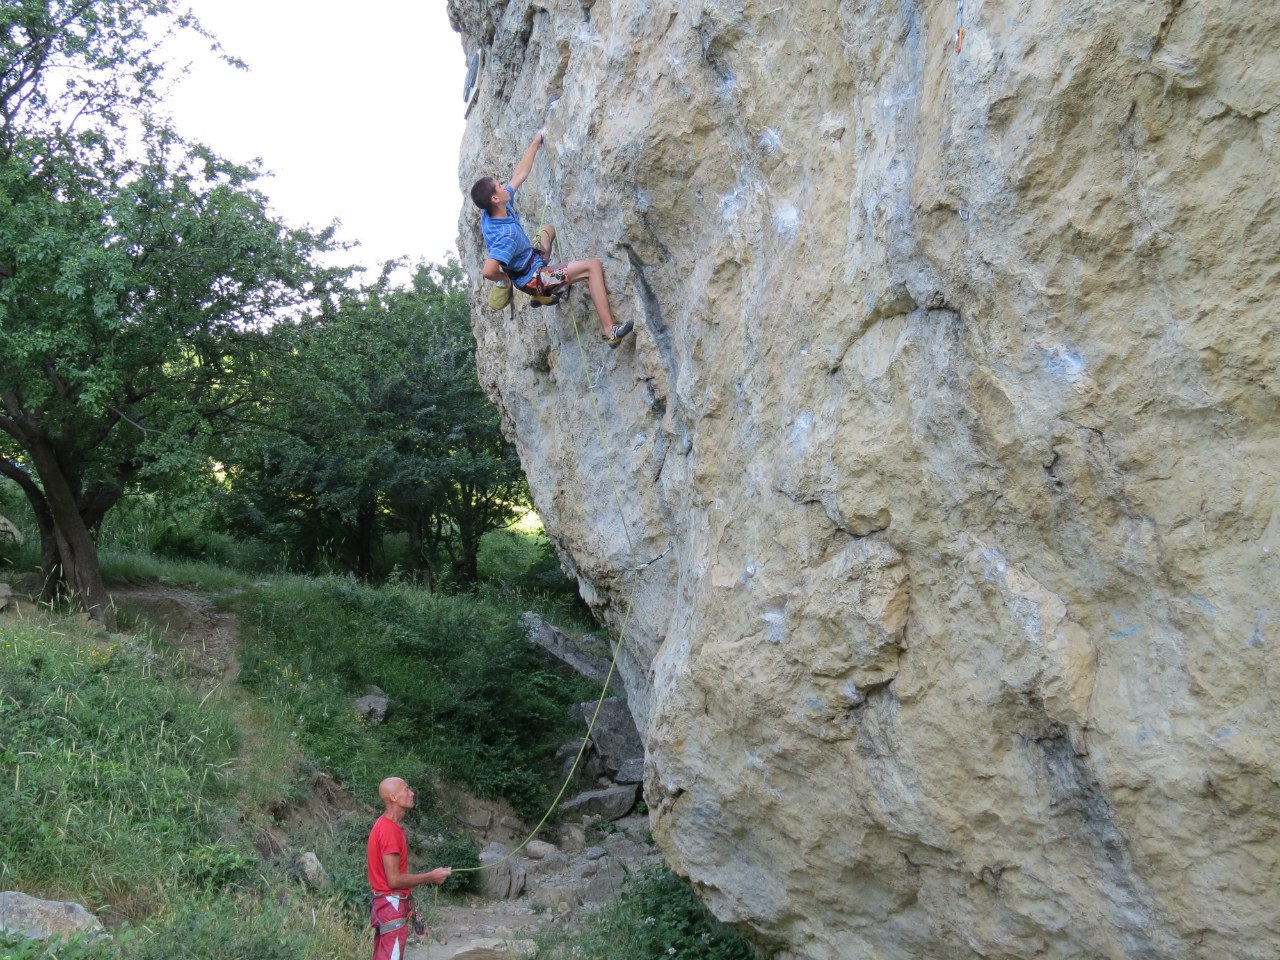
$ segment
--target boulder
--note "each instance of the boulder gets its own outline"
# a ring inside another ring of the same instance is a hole
[[[588,633],[576,638],[543,620],[539,615],[531,611],[527,611],[519,617],[529,640],[580,674],[602,685],[608,676],[612,660],[612,653],[608,646]]]
[[[621,768],[629,760],[640,759],[643,764],[644,748],[634,720],[624,699],[617,697],[608,697],[600,705],[600,711],[590,732],[591,741],[599,755],[606,771],[611,774]],[[584,722],[590,724],[597,706],[596,701],[577,704],[577,709]]]
[[[298,862],[298,871],[304,882],[313,889],[322,890],[328,889],[331,884],[331,878],[320,862],[316,854],[310,850],[300,856]]]
[[[544,841],[535,839],[530,841],[526,846],[524,852],[530,859],[537,860],[541,860],[545,857],[558,852],[557,845]]]
[[[562,823],[557,832],[557,845],[565,852],[572,855],[582,852],[586,846],[586,831],[580,824]]]
[[[526,889],[527,875],[525,869],[516,858],[509,856],[510,850],[501,844],[495,842],[486,846],[480,855],[480,880],[482,889],[486,896],[496,899],[513,899],[522,895]]]
[[[102,923],[79,903],[42,900],[20,892],[0,892],[0,930],[30,939],[39,940],[82,933],[95,934],[104,933]]]
[[[580,782],[593,782],[604,774],[604,766],[593,744],[588,742],[586,750],[579,759],[582,742],[581,738],[564,744],[557,751],[554,762],[562,778],[574,773]]]
[[[671,864],[723,918],[798,960],[853,958],[1280,958],[1280,510],[1280,176],[1280,47],[1276,0],[1058,0],[963,4],[963,44],[957,44],[957,4],[864,0],[780,4],[774,0],[447,0],[467,56],[484,51],[459,162],[463,180],[510,169],[539,127],[547,134],[524,188],[526,218],[549,196],[561,235],[603,261],[615,317],[636,329],[616,350],[573,340],[598,322],[587,297],[507,323],[476,321],[475,367],[525,468],[531,500],[593,612],[619,642],[618,668],[646,748],[646,797],[654,834]],[[460,218],[459,258],[481,305],[482,239],[474,209]],[[598,384],[603,440],[584,383]]]
[[[620,784],[642,784],[644,779],[644,758],[634,758],[623,762],[611,776],[613,781]]]
[[[13,592],[11,587],[8,583],[0,582],[0,612],[7,610],[13,602]]]
[[[4,516],[0,515],[0,542],[9,541],[9,542],[21,544],[24,538],[22,532],[14,523]]]
[[[639,792],[636,786],[618,785],[598,790],[585,792],[562,804],[559,808],[559,812],[562,816],[583,815],[594,815],[608,821],[616,820],[628,814],[635,805]]]
[[[383,690],[375,686],[370,686],[365,695],[356,700],[355,707],[356,713],[367,720],[370,725],[378,725],[385,721],[389,708],[389,699]]]

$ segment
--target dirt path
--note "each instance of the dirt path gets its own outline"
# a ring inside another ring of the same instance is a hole
[[[187,664],[200,675],[229,685],[234,682],[239,673],[238,651],[239,647],[238,624],[235,614],[219,610],[208,598],[184,589],[160,584],[150,584],[143,586],[122,586],[111,588],[110,594],[119,611],[127,616],[140,617],[164,632],[165,637]]]

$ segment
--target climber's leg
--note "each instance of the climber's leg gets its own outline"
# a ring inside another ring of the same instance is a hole
[[[602,262],[597,258],[571,261],[563,266],[567,282],[572,284],[583,280],[587,280],[589,293],[599,317],[604,334],[608,339],[613,333],[614,323],[607,299],[607,290]]]
[[[551,256],[556,233],[555,227],[551,225],[544,225],[540,228],[539,235],[539,243],[541,255],[545,263],[551,263]]]

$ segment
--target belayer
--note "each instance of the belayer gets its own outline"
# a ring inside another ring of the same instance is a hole
[[[631,321],[615,324],[609,307],[602,261],[594,258],[549,265],[555,234],[554,226],[542,225],[539,231],[539,244],[535,248],[528,238],[515,207],[516,191],[530,174],[534,159],[545,138],[540,131],[533,139],[505,185],[494,177],[484,176],[474,184],[470,192],[473,202],[482,210],[481,227],[488,254],[481,273],[487,279],[498,283],[507,278],[514,286],[535,297],[552,297],[566,286],[585,280],[593,303],[600,319],[605,340],[614,348],[634,328]]]
[[[379,784],[379,795],[385,811],[374,823],[367,840],[367,874],[372,896],[370,923],[375,929],[372,960],[404,960],[409,928],[421,936],[427,929],[418,920],[411,889],[422,884],[443,884],[453,872],[450,867],[441,867],[425,873],[409,873],[407,838],[401,825],[408,810],[415,806],[415,794],[402,778],[388,777]]]

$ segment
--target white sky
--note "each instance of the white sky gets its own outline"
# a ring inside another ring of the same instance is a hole
[[[341,220],[340,238],[361,242],[344,260],[373,268],[397,255],[440,262],[455,249],[458,217],[464,199],[457,177],[458,154],[464,126],[462,92],[466,69],[460,38],[449,26],[442,0],[186,0],[203,24],[219,38],[227,52],[249,63],[249,72],[235,70],[206,53],[207,43],[174,45],[168,55],[178,63],[192,61],[191,73],[166,98],[179,131],[235,161],[261,158],[272,176],[259,184],[281,218],[291,225],[320,227]]]

